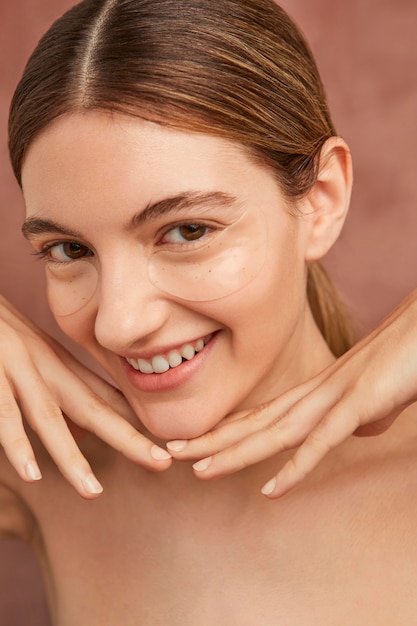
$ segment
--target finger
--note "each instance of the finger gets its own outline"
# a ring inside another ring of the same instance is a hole
[[[96,497],[104,490],[93,473],[89,464],[77,446],[70,432],[60,409],[44,381],[26,354],[22,353],[15,362],[19,362],[20,372],[14,372],[13,367],[6,372],[9,381],[13,386],[13,396],[15,397],[25,419],[40,439],[61,472],[80,495],[86,498]]]
[[[199,478],[208,479],[226,475],[235,472],[272,456],[297,447],[304,441],[328,411],[329,398],[327,394],[317,393],[313,396],[307,395],[294,405],[285,413],[271,421],[265,428],[250,435],[241,441],[218,453],[198,462],[193,466]],[[332,400],[336,404],[339,400],[338,395]]]
[[[131,460],[153,471],[161,471],[166,469],[172,464],[172,457],[167,451],[156,445],[142,434],[126,420],[133,421],[139,425],[138,419],[119,390],[114,387],[82,364],[60,347],[59,349],[60,357],[65,358],[65,364],[51,351],[51,357],[47,365],[42,361],[42,372],[48,379],[48,384],[53,393],[57,404],[72,423],[96,435],[102,440]]]
[[[374,422],[369,423],[361,426],[356,429],[353,434],[359,437],[363,437],[376,436],[382,434],[388,430],[389,428],[403,411],[405,407],[402,407],[392,412],[385,417]]]
[[[40,480],[41,473],[35,457],[34,452],[23,426],[21,414],[11,390],[3,377],[0,384],[0,441],[2,446],[9,461],[21,478],[28,482]]]
[[[373,402],[363,405],[363,398],[367,397],[365,391],[371,389],[371,382],[364,377],[344,395],[310,432],[291,460],[287,462],[274,479],[268,482],[262,489],[263,494],[272,498],[281,496],[290,491],[304,480],[317,466],[327,454],[353,434],[361,436],[376,436],[386,431],[402,411],[404,407],[393,409],[392,404],[389,400],[383,401],[377,407]],[[373,392],[369,396],[373,398]]]
[[[42,387],[42,381],[38,380],[36,397],[32,394],[30,404],[22,395],[21,406],[25,418],[44,446],[62,474],[83,498],[95,498],[104,490],[101,485],[83,454],[82,454],[70,432],[60,409],[46,387]]]
[[[141,433],[119,413],[129,414],[130,419],[133,413],[123,396],[119,391],[101,379],[99,384],[101,393],[104,398],[99,396],[87,385],[73,375],[67,376],[65,392],[61,397],[61,390],[56,391],[63,410],[76,424],[93,433],[103,441],[132,461],[154,471],[161,471],[166,469],[172,464],[172,458],[169,452],[155,444]],[[135,421],[139,424],[138,418],[134,416]]]
[[[266,483],[262,489],[262,493],[271,498],[276,498],[285,494],[297,486],[311,473],[328,453],[348,438],[360,426],[360,420],[357,413],[346,410],[346,402],[337,405],[310,433],[292,458],[284,466],[275,477]]]
[[[274,400],[249,411],[243,411],[227,416],[216,429],[211,431],[200,437],[192,440],[178,440],[167,442],[167,448],[175,458],[183,460],[192,460],[213,455],[236,445],[252,435],[262,432],[271,424],[275,426],[280,421],[290,419],[289,410],[293,405],[295,412],[298,403],[302,398],[319,386],[323,379],[325,374],[323,373],[313,379],[291,390]],[[332,403],[332,397],[329,393],[325,399],[327,404]]]
[[[59,406],[40,378],[36,381],[33,377],[24,390],[20,389],[18,394],[22,394],[22,408],[28,421],[38,436],[63,475],[82,497],[89,498],[97,497],[103,490],[89,463],[81,452],[73,438]],[[171,457],[167,452],[154,445],[134,429],[121,417],[117,415],[99,398],[94,396],[87,387],[84,391],[87,396],[82,403],[84,409],[83,413],[75,416],[82,426],[92,431],[96,430],[101,438],[135,460],[154,470],[161,470],[170,465]],[[84,396],[77,380],[76,391],[77,402],[70,408],[75,410],[75,405]],[[73,395],[70,382],[66,380],[68,396]],[[97,427],[99,421],[103,419],[103,426]],[[32,398],[29,406],[26,398]],[[34,399],[34,390],[38,393]]]

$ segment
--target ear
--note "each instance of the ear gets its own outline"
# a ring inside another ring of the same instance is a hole
[[[316,260],[324,256],[336,241],[344,223],[349,207],[352,183],[352,166],[349,148],[340,137],[332,137],[325,142],[320,154],[319,170],[317,179],[313,187],[301,205],[302,217],[306,227],[305,258],[308,261]]]

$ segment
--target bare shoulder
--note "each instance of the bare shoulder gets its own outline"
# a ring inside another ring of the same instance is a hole
[[[361,517],[374,534],[373,542],[378,543],[377,537],[386,542],[386,546],[392,546],[391,556],[397,554],[405,567],[407,560],[417,576],[417,543],[416,539],[417,517],[417,403],[407,408],[397,419],[395,423],[383,434],[373,437],[357,438],[356,447],[357,454],[351,465],[361,496]]]
[[[396,421],[386,433],[380,436],[383,456],[379,462],[385,461],[393,474],[393,478],[396,477],[401,481],[404,489],[417,490],[417,402],[409,407],[398,417]]]
[[[368,554],[374,557],[367,560],[378,569],[385,558],[387,567],[396,563],[398,581],[402,572],[406,575],[411,568],[415,579],[417,572],[417,403],[406,409],[386,432],[377,436],[361,437],[352,437],[334,451],[333,463],[329,454],[329,464],[323,466],[322,475],[318,474],[317,493],[323,493],[323,516],[328,522],[333,532],[338,533],[342,527],[345,542],[350,544],[351,553],[355,545],[359,562]],[[379,575],[377,570],[372,575]]]
[[[405,410],[392,427],[392,433],[386,433],[389,438],[388,465],[392,478],[392,488],[396,488],[399,507],[398,515],[408,521],[411,525],[413,543],[417,546],[415,539],[415,528],[417,528],[417,402]]]
[[[378,438],[378,450],[374,462],[370,467],[370,474],[366,482],[369,495],[368,520],[366,526],[368,541],[368,554],[373,554],[375,565],[374,578],[386,592],[396,598],[396,611],[401,606],[402,623],[413,623],[417,606],[414,582],[417,576],[417,407],[416,403],[404,411],[389,430]]]
[[[323,465],[323,471],[317,473],[317,482],[303,495],[301,488],[298,497],[304,504],[303,515],[299,516],[300,520],[309,519],[309,534],[305,534],[305,524],[293,525],[289,534],[304,548],[304,555],[309,554],[311,564],[322,563],[323,583],[318,592],[323,593],[323,607],[332,598],[332,611],[342,609],[349,612],[338,620],[323,619],[321,623],[394,624],[414,624],[417,607],[415,584],[417,571],[417,404],[408,408],[385,433],[372,437],[352,437],[334,451],[333,460]],[[311,581],[318,574],[314,565],[309,572]],[[300,559],[306,569],[305,560]],[[312,501],[316,505],[313,512]]]
[[[374,482],[376,487],[387,490],[385,499],[399,501],[408,501],[408,511],[417,511],[417,402],[406,409],[386,432],[378,436],[357,438],[357,445],[359,466],[363,465]],[[411,499],[413,493],[416,497]]]

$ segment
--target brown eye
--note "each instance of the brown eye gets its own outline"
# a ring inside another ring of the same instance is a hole
[[[49,258],[53,261],[64,263],[66,262],[78,260],[88,256],[92,256],[91,250],[85,245],[75,242],[63,242],[49,247],[48,252]]]
[[[203,225],[197,224],[187,224],[182,226],[178,227],[178,231],[180,235],[184,240],[188,241],[192,241],[197,240],[204,236],[207,232],[207,227]]]
[[[204,238],[207,234],[213,230],[208,226],[204,224],[190,223],[186,223],[173,227],[167,231],[163,237],[161,243],[166,244],[184,244],[193,242]]]
[[[62,252],[69,258],[75,260],[84,257],[89,252],[87,247],[77,243],[66,243],[62,245]]]

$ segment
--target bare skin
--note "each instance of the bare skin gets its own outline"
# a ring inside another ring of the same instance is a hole
[[[243,150],[218,138],[186,135],[125,118],[111,119],[97,114],[60,120],[35,142],[26,158],[23,184],[29,219],[26,226],[38,251],[49,250],[50,298],[63,330],[88,348],[118,384],[146,429],[157,439],[191,439],[213,428],[228,410],[248,410],[312,378],[335,360],[315,325],[305,299],[305,263],[323,255],[338,235],[349,200],[350,174],[348,152],[340,140],[330,141],[313,192],[306,198],[301,219],[293,222],[271,173],[249,161]],[[44,478],[33,485],[23,483],[3,456],[0,466],[2,533],[19,535],[31,543],[43,565],[54,626],[178,625],[327,624],[408,624],[416,609],[412,594],[417,560],[411,530],[415,525],[414,495],[415,419],[399,419],[386,438],[364,439],[350,438],[333,450],[297,489],[273,503],[260,494],[260,488],[292,454],[286,451],[218,481],[202,482],[196,478],[189,462],[174,461],[168,470],[158,474],[135,465],[89,434],[78,442],[105,490],[100,499],[81,500],[42,449],[44,445],[31,438]],[[138,210],[195,193],[237,197],[232,211],[217,207],[201,210],[213,229],[203,233],[215,241],[224,215],[235,224],[254,213],[260,187],[263,191],[261,207],[268,233],[268,265],[238,291],[209,301],[193,300],[180,290],[174,294],[160,289],[137,241],[140,236],[147,250],[157,244],[175,249],[183,228],[197,221],[198,206],[173,217],[155,212],[143,230],[135,231]],[[149,361],[203,338],[203,347],[176,369],[146,374],[131,366],[139,360]],[[86,259],[78,264],[69,256],[74,251]],[[136,280],[141,267],[140,290]]]
[[[327,453],[353,433],[359,436],[374,436],[385,432],[402,412],[417,400],[417,365],[413,347],[417,337],[417,290],[415,289],[368,335],[362,339],[340,358],[313,378],[271,402],[248,413],[231,415],[215,430],[198,439],[187,442],[173,442],[167,445],[177,459],[186,460],[206,458],[210,459],[208,466],[198,471],[198,476],[204,480],[215,478],[236,471],[279,452],[292,449],[297,450],[274,479],[267,483],[269,490],[262,490],[269,498],[279,497],[298,485],[318,464]]]
[[[23,480],[30,481],[41,479],[41,472],[25,431],[24,421],[36,432],[62,472],[82,497],[96,498],[102,490],[87,461],[78,448],[63,416],[71,416],[73,432],[90,431],[135,462],[155,471],[160,471],[169,467],[170,461],[153,443],[138,432],[136,419],[122,394],[79,362],[62,346],[16,310],[13,306],[0,296],[0,352],[2,359],[0,366],[0,404],[1,408],[0,439],[9,461]]]
[[[417,468],[415,446],[417,412],[414,406],[407,410],[384,436],[362,439],[352,437],[328,455],[323,462],[300,487],[274,503],[267,501],[257,490],[274,467],[286,460],[286,454],[210,484],[196,480],[188,463],[177,463],[167,472],[154,475],[124,459],[91,435],[79,442],[83,451],[96,459],[94,467],[105,488],[103,496],[93,502],[78,497],[35,440],[34,445],[43,468],[43,481],[29,486],[20,480],[2,454],[1,458],[0,527],[2,536],[13,534],[30,543],[42,565],[53,622],[55,626],[137,624],[153,626],[168,623],[173,626],[225,624],[291,624],[390,625],[413,622],[416,607],[414,581],[417,574],[417,550],[414,539],[416,516]]]

